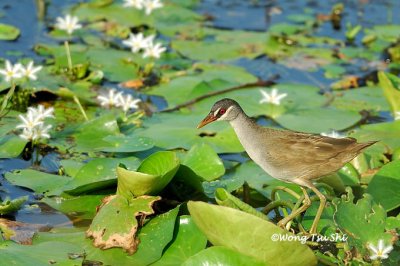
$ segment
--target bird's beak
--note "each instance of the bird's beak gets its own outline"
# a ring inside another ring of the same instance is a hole
[[[203,127],[208,124],[218,119],[216,118],[218,117],[216,117],[211,113],[209,114],[199,123],[197,127],[198,129]]]

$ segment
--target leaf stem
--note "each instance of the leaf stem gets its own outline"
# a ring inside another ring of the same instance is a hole
[[[3,113],[5,109],[6,109],[10,99],[11,99],[15,91],[16,86],[15,82],[11,81],[11,87],[10,89],[7,93],[4,99],[3,100],[2,105],[0,111],[0,118],[4,116]]]
[[[265,80],[259,80],[255,82],[249,83],[247,83],[233,87],[222,90],[214,91],[207,93],[188,101],[181,104],[179,104],[172,108],[168,108],[160,111],[161,112],[171,112],[176,111],[182,108],[190,106],[205,99],[218,95],[237,90],[256,87],[263,87],[270,86],[275,84],[275,80],[279,78],[279,75],[275,75],[270,78],[271,79]]]
[[[72,66],[73,68],[72,61],[70,50],[69,43],[67,39],[64,43],[66,51],[67,58],[68,62],[68,70],[71,71],[72,71]]]
[[[86,113],[81,104],[79,98],[75,95],[74,94],[73,98],[75,102],[78,106],[83,116],[86,121],[90,121],[89,120]]]

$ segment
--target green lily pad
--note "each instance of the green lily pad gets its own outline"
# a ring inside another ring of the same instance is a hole
[[[386,211],[390,211],[399,207],[400,205],[400,197],[399,193],[400,189],[400,178],[399,174],[400,170],[400,161],[398,160],[389,163],[383,166],[374,176],[370,182],[367,189],[367,193],[371,194],[375,202],[381,204]]]
[[[390,105],[391,109],[394,113],[398,111],[400,111],[400,90],[396,89],[393,85],[391,81],[386,75],[384,72],[379,72],[378,75],[379,80],[379,84],[383,90],[385,96]]]
[[[83,152],[101,150],[102,147],[109,147],[111,144],[107,141],[103,139],[109,136],[115,136],[120,134],[119,128],[117,122],[112,114],[104,115],[100,117],[90,121],[84,123],[77,131],[74,135],[77,145],[76,150],[79,151],[85,151]]]
[[[0,158],[13,158],[19,156],[22,152],[28,142],[27,140],[23,139],[18,136],[12,135],[7,135],[0,138]]]
[[[157,152],[151,155],[143,161],[136,171],[130,171],[121,167],[117,167],[118,184],[117,191],[117,195],[120,195],[129,198],[133,195],[135,196],[150,195],[155,195],[159,192],[170,182],[177,171],[180,164],[178,158],[174,152],[163,151],[161,152]]]
[[[173,240],[168,247],[163,253],[162,258],[153,264],[155,266],[162,266],[182,264],[184,262],[190,257],[195,254],[199,252],[205,248],[207,243],[207,239],[204,235],[198,228],[191,218],[192,217],[184,215],[186,216],[180,216],[178,228]]]
[[[77,246],[73,244],[59,241],[51,241],[42,243],[35,245],[21,245],[10,241],[0,243],[0,250],[2,263],[9,265],[47,265],[52,263],[56,263],[59,265],[70,265],[81,264],[84,258],[80,257],[73,259],[69,258],[68,254],[82,254],[82,250]]]
[[[42,243],[57,241],[69,243],[80,248],[81,252],[76,254],[85,254],[85,260],[90,261],[101,262],[106,265],[114,265],[117,260],[119,265],[148,265],[160,259],[163,251],[172,239],[177,215],[180,207],[178,207],[163,214],[154,217],[143,226],[137,236],[140,241],[139,247],[135,254],[129,255],[120,248],[115,248],[104,250],[102,250],[93,246],[93,241],[85,237],[85,235],[80,228],[56,228],[49,232],[39,232],[34,239],[34,245]],[[134,219],[132,216],[130,219]]]
[[[154,142],[151,138],[132,136],[118,135],[116,136],[110,135],[102,139],[108,143],[108,145],[101,147],[97,147],[96,150],[107,152],[129,153],[134,152],[142,151],[150,149],[154,146]]]
[[[225,173],[225,169],[222,161],[212,148],[208,145],[203,143],[204,144],[197,144],[191,148],[183,160],[182,164],[188,167],[205,181],[211,181],[216,179],[221,176]]]
[[[6,198],[4,201],[0,201],[0,215],[3,215],[11,213],[18,211],[23,204],[28,200],[28,196],[24,196],[11,200]]]
[[[71,180],[71,177],[50,174],[34,170],[28,169],[23,170],[19,170],[9,173],[11,172],[5,174],[5,178],[10,182],[15,185],[25,187],[30,189],[38,193],[42,193],[48,196],[61,194],[62,190],[61,188]]]
[[[182,265],[184,266],[199,265],[227,265],[234,266],[249,265],[258,266],[265,265],[265,263],[253,257],[245,255],[231,249],[221,246],[217,246],[215,247],[211,247],[204,250],[191,257],[185,261]]]
[[[242,211],[256,216],[263,219],[268,220],[269,220],[267,216],[253,208],[251,205],[247,204],[231,194],[224,189],[222,188],[218,188],[215,193],[215,197],[216,201],[219,205],[232,208],[237,209]]]
[[[363,198],[359,200],[354,205],[354,197],[350,188],[347,189],[347,195],[343,195],[341,199],[334,199],[332,203],[335,206],[334,221],[341,231],[348,236],[348,245],[351,247],[355,247],[361,254],[368,254],[368,250],[367,248],[368,244],[373,244],[378,243],[379,240],[382,239],[389,243],[392,235],[385,233],[385,227],[386,213],[382,206],[373,203],[372,197],[368,194],[364,194]]]
[[[230,208],[208,204],[206,203],[189,201],[188,208],[191,215],[196,224],[202,231],[213,245],[226,247],[245,255],[250,256],[267,264],[279,264],[282,258],[285,258],[285,263],[289,265],[316,265],[317,261],[312,251],[306,246],[298,242],[283,241],[275,242],[270,239],[275,234],[286,235],[292,235],[292,234],[267,221],[252,215]]]
[[[126,158],[100,158],[94,159],[90,161],[81,168],[80,168],[73,179],[63,187],[63,190],[72,195],[76,195],[100,189],[105,188],[111,185],[116,184],[117,179],[116,174],[116,167],[121,163],[126,165],[133,170],[137,168],[139,164],[139,159],[135,157],[128,157]]]
[[[18,28],[11,25],[0,23],[0,40],[5,40],[9,41],[17,39],[20,34],[20,30]]]
[[[95,217],[86,233],[87,237],[92,237],[94,241],[94,245],[102,249],[107,249],[115,247],[120,247],[130,254],[132,254],[136,252],[139,241],[136,237],[136,234],[139,226],[137,219],[145,217],[154,213],[152,205],[161,198],[158,197],[143,196],[129,200],[124,197],[118,195],[110,196],[103,200],[103,204]],[[110,217],[114,217],[114,219],[110,219]]]
[[[312,110],[314,109],[297,110],[283,114],[275,119],[279,124],[288,129],[297,131],[314,133],[329,132],[334,129],[335,130],[342,130],[350,127],[358,123],[362,119],[361,115],[357,112],[344,110],[340,110],[331,108],[320,108]],[[314,123],[310,123],[311,120]]]
[[[73,198],[53,198],[45,197],[42,201],[51,207],[65,214],[70,216],[79,217],[83,219],[92,219],[96,214],[96,207],[100,205],[101,201],[104,197],[104,195],[86,195]]]

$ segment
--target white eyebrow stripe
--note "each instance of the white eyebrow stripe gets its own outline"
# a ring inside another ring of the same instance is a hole
[[[230,106],[222,116],[217,119],[218,120],[222,120],[226,117],[233,107],[234,106]]]
[[[214,113],[214,117],[216,117],[218,113],[221,108],[218,108]]]

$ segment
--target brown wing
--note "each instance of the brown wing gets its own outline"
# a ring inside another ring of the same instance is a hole
[[[326,175],[339,169],[346,163],[355,157],[358,153],[360,149],[356,149],[358,144],[354,138],[332,138],[319,135],[287,131],[287,134],[274,136],[273,141],[279,145],[279,149],[270,150],[269,153],[274,160],[275,166],[284,169],[287,174],[287,179],[300,178],[314,179]]]

